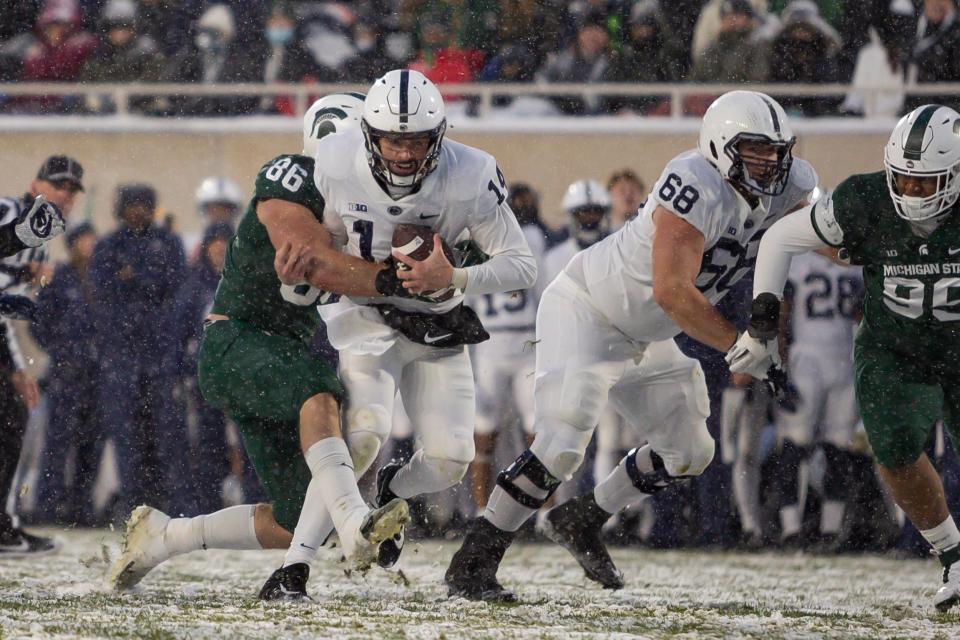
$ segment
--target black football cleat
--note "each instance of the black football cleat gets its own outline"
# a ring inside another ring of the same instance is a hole
[[[601,539],[603,525],[609,518],[610,514],[597,505],[592,492],[573,499],[548,511],[541,525],[541,531],[546,537],[567,549],[574,557],[585,571],[587,577],[608,589],[621,589],[624,585],[623,577],[614,564]]]
[[[258,596],[260,600],[269,601],[292,601],[311,600],[306,591],[306,585],[310,571],[309,565],[305,563],[297,563],[277,569],[268,579],[263,586]]]
[[[375,507],[382,507],[398,497],[389,489],[390,483],[398,471],[405,465],[404,461],[392,460],[379,469],[377,473],[377,493],[375,503]],[[383,541],[378,548],[377,559],[378,566],[387,569],[395,565],[401,555],[405,539],[404,531],[402,530],[391,538]]]
[[[514,533],[501,530],[482,517],[478,517],[468,525],[467,534],[460,548],[453,557],[444,577],[449,597],[461,597],[469,600],[496,603],[513,603],[517,601],[516,595],[500,585],[496,578],[496,574],[503,556],[513,539]]]
[[[60,545],[55,539],[29,534],[18,527],[0,532],[0,558],[42,555],[56,551]]]

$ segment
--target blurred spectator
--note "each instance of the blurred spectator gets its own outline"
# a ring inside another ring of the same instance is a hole
[[[110,430],[116,450],[120,491],[119,514],[124,514],[148,498],[164,503],[164,493],[169,499],[169,509],[176,513],[188,509],[190,496],[184,487],[189,475],[181,452],[186,433],[163,433],[162,425],[179,422],[173,419],[161,421],[158,414],[162,393],[167,386],[161,365],[166,331],[163,320],[185,273],[185,260],[179,238],[154,223],[157,201],[155,190],[146,184],[121,185],[116,193],[115,212],[121,223],[120,228],[102,239],[95,248],[91,265],[91,277],[97,302],[95,334],[100,358],[98,397],[102,423]]]
[[[702,12],[702,8],[709,0],[669,0],[669,10],[665,10],[663,16],[666,24],[674,40],[683,51],[683,55],[678,61],[679,79],[685,79],[689,72],[693,59],[689,43],[693,42],[695,30]]]
[[[534,0],[500,0],[500,18],[497,31],[497,38],[501,45],[497,50],[497,55],[501,54],[505,46],[515,45],[523,47],[533,55],[526,63],[533,69],[540,68],[549,54],[557,50],[558,46],[572,38],[574,34],[573,26],[562,3],[541,2]]]
[[[607,189],[610,195],[612,204],[611,208],[610,223],[611,229],[615,231],[623,227],[626,222],[637,216],[639,207],[644,203],[647,193],[646,186],[636,173],[630,169],[622,169],[613,173],[608,180]]]
[[[226,4],[213,4],[208,7],[196,22],[196,31],[192,42],[185,45],[167,64],[164,79],[169,82],[210,84],[218,83],[255,82],[262,79],[258,74],[260,69],[249,45],[236,40],[236,28],[233,11]],[[255,111],[259,104],[259,98],[243,96],[176,96],[171,98],[169,111],[174,115],[209,116],[224,116],[249,114]]]
[[[723,0],[720,6],[720,29],[716,38],[695,61],[690,77],[693,82],[716,83],[734,83],[766,80],[769,60],[768,48],[761,38],[757,15],[748,0]]]
[[[354,22],[352,35],[357,54],[347,63],[344,75],[344,81],[370,84],[390,69],[406,67],[413,53],[412,49],[408,50],[403,48],[391,50],[391,43],[398,44],[405,43],[396,39],[394,34],[382,33],[374,16],[365,16]]]
[[[165,57],[169,58],[182,49],[193,36],[193,25],[205,2],[204,0],[182,0],[174,3],[167,0],[138,0],[138,11],[140,30],[142,34],[151,36],[160,48]]]
[[[421,72],[436,84],[463,82],[470,82],[474,79],[475,69],[483,56],[477,52],[460,49],[448,19],[443,13],[437,12],[424,16],[421,21],[420,51],[418,57],[409,64],[410,68]]]
[[[840,30],[842,47],[838,60],[839,82],[849,82],[853,76],[860,50],[870,42],[870,34],[871,28],[876,31],[886,50],[889,63],[893,69],[899,71],[903,62],[911,50],[917,22],[917,12],[915,4],[919,5],[920,0],[849,0],[843,3],[843,11]]]
[[[451,33],[451,44],[466,50],[477,50],[487,53],[492,52],[497,46],[497,25],[500,20],[501,8],[498,0],[400,0],[399,5],[400,20],[398,25],[411,33],[419,49],[424,47],[424,30],[427,25],[423,20],[424,16],[433,16],[439,13],[449,26]]]
[[[831,83],[837,81],[837,56],[841,45],[839,34],[819,15],[817,7],[813,0],[793,0],[782,15],[784,26],[772,44],[770,58],[769,81],[775,83]],[[801,116],[817,116],[834,112],[839,102],[838,98],[824,97],[792,98],[788,97],[777,97],[786,110],[798,112]]]
[[[199,257],[199,248],[202,243],[202,234],[215,225],[225,224],[235,229],[237,219],[244,204],[244,196],[238,184],[231,179],[221,176],[210,176],[202,180],[195,191],[195,203],[198,211],[203,218],[203,233],[191,234],[185,234],[182,239],[191,262],[195,262]]]
[[[602,14],[594,13],[585,17],[578,30],[575,43],[558,53],[551,55],[546,64],[537,74],[539,80],[546,82],[569,83],[593,83],[611,81],[614,75],[615,55],[611,49],[609,35],[606,29],[605,18]],[[588,96],[584,98],[576,97],[560,97],[554,99],[560,109],[566,114],[595,114],[603,111],[606,102],[600,98]]]
[[[298,82],[308,76],[313,65],[307,54],[296,39],[296,25],[295,16],[286,2],[275,2],[266,19],[261,37],[257,40],[256,53],[252,56],[259,66],[258,79],[264,83],[287,82]],[[289,97],[281,95],[266,95],[260,98],[259,111],[268,113],[273,112],[288,114],[294,113],[295,109]]]
[[[540,228],[544,236],[545,242],[544,251],[566,241],[569,236],[569,229],[565,226],[557,230],[547,226],[541,216],[539,195],[529,184],[517,182],[510,185],[507,202],[517,219],[518,223],[522,226],[533,224]]]
[[[681,60],[689,54],[681,47],[669,31],[658,0],[640,0],[634,6],[629,19],[625,42],[614,74],[617,82],[666,82],[680,80]],[[611,110],[617,111],[625,108],[642,113],[647,113],[664,100],[660,97],[620,98],[615,104],[611,104]]]
[[[690,53],[691,59],[694,65],[709,47],[715,43],[724,29],[723,25],[725,10],[728,0],[710,0],[703,7],[697,19],[693,35],[692,46]],[[766,0],[740,0],[738,4],[742,5],[741,11],[749,10],[754,19],[754,26],[758,39],[771,40],[779,28],[779,21],[776,15],[768,13]]]
[[[80,74],[80,82],[147,82],[161,80],[164,66],[164,58],[152,36],[139,34],[136,5],[133,0],[109,0],[104,6],[99,25],[102,34],[100,47],[85,63]],[[117,108],[107,96],[87,95],[86,111],[97,113],[112,113]],[[131,99],[131,108],[140,111],[148,110],[154,101],[152,97]]]
[[[571,19],[577,24],[581,23],[588,17],[595,14],[604,16],[604,26],[610,38],[610,44],[612,49],[619,52],[625,39],[625,30],[631,11],[632,3],[627,0],[572,0],[569,4],[569,11]]]
[[[197,363],[203,320],[209,311],[219,281],[228,244],[234,233],[234,226],[229,222],[214,222],[206,228],[200,248],[199,259],[188,270],[186,279],[177,291],[165,322],[166,337],[170,343],[164,357],[168,373],[163,379],[170,385],[164,392],[164,411],[161,419],[172,422],[163,429],[168,433],[186,430],[181,418],[185,415],[185,404],[189,402],[196,412],[196,440],[191,462],[190,476],[194,485],[196,503],[189,506],[198,513],[210,513],[222,508],[221,485],[231,468],[226,437],[227,419],[222,412],[204,402],[197,383]]]
[[[921,83],[930,82],[955,82],[960,80],[960,23],[958,17],[956,0],[925,0],[922,13],[917,24],[917,37],[910,57],[908,71],[908,80]],[[943,104],[956,109],[959,105],[957,96],[937,96],[926,95],[909,98],[904,108],[904,113],[924,104],[935,103]]]
[[[82,66],[97,47],[97,40],[93,35],[81,29],[80,12],[74,0],[47,0],[36,22],[36,36],[31,41],[25,40],[20,45],[30,42],[25,51],[19,79],[26,82],[72,82],[78,79]],[[56,96],[30,96],[12,100],[12,109],[18,112],[65,112],[71,109],[74,100],[68,97]]]
[[[345,3],[319,2],[299,5],[297,38],[298,42],[309,62],[309,70],[298,80],[312,82],[338,82],[343,81],[350,62],[356,57],[357,51],[353,41],[353,26],[358,18],[352,6]],[[386,72],[384,69],[378,76]]]
[[[49,416],[41,467],[37,513],[43,521],[68,525],[93,526],[96,522],[93,506],[92,491],[103,447],[102,427],[98,419],[96,385],[98,370],[98,357],[94,333],[95,301],[89,275],[90,262],[96,240],[95,229],[84,221],[66,232],[68,261],[57,266],[52,281],[38,291],[36,316],[31,326],[33,336],[50,358],[46,376],[45,392],[49,400]],[[72,478],[68,484],[66,475],[68,468],[72,468]]]
[[[844,0],[816,0],[818,12],[828,24],[836,30],[839,30],[843,11]],[[787,5],[790,5],[791,0],[768,0],[768,12],[782,15]]]

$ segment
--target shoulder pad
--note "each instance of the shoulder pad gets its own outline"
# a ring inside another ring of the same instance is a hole
[[[473,202],[488,192],[487,185],[490,180],[497,180],[497,166],[495,158],[487,152],[450,140],[445,140],[443,144],[444,148],[441,164],[436,170],[444,172],[447,183],[446,192],[453,201],[465,202]]]
[[[315,169],[316,173],[331,178],[342,178],[347,176],[352,170],[354,166],[353,160],[357,152],[365,144],[362,133],[358,128],[325,136],[319,140]]]
[[[792,186],[800,192],[810,192],[818,185],[818,177],[816,172],[812,165],[807,161],[799,158],[794,158],[790,173],[789,179]]]

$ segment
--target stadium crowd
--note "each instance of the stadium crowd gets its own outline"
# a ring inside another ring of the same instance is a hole
[[[462,82],[631,83],[670,82],[723,83],[876,83],[892,77],[924,83],[960,80],[960,32],[956,0],[493,0],[358,0],[354,2],[242,0],[218,3],[201,0],[25,0],[0,6],[0,80],[7,82],[370,83],[383,69],[407,67],[421,71],[436,83]],[[287,96],[212,97],[142,96],[132,99],[131,109],[148,115],[189,116],[293,113],[294,107]],[[666,113],[669,107],[665,97],[587,99],[575,96],[516,100],[516,114]],[[116,108],[107,97],[9,96],[0,100],[4,113],[110,113]],[[859,113],[863,105],[838,97],[782,97],[788,111],[808,116]],[[684,103],[685,112],[699,116],[715,96],[699,96]],[[930,99],[908,98],[905,111]],[[510,107],[514,98],[498,96],[497,106]],[[858,63],[866,46],[876,55]]]
[[[14,336],[14,322],[5,319],[0,377],[3,402],[2,428],[10,435],[26,428],[29,406],[42,445],[34,446],[36,457],[25,456],[13,499],[27,522],[77,526],[118,525],[134,505],[147,502],[174,514],[193,515],[264,497],[233,427],[222,413],[206,404],[197,389],[197,355],[203,320],[211,305],[228,244],[245,203],[241,187],[225,177],[209,177],[198,185],[195,203],[207,226],[199,237],[179,236],[157,210],[158,195],[149,184],[122,184],[115,193],[116,229],[100,237],[90,223],[73,221],[65,235],[69,258],[52,269],[38,261],[4,267],[4,292],[40,282],[36,317],[23,324],[50,358],[39,387],[27,376]],[[795,448],[781,420],[794,409],[771,402],[763,385],[732,377],[721,354],[681,335],[679,346],[702,363],[710,391],[711,415],[707,425],[718,444],[718,455],[706,472],[688,483],[673,486],[607,523],[610,542],[655,547],[761,548],[779,546],[829,552],[896,549],[917,554],[925,553],[924,539],[899,514],[878,484],[863,430],[838,451],[821,437]],[[604,237],[632,218],[647,193],[643,180],[628,168],[611,174],[605,182],[577,181],[563,202],[568,225],[553,229],[542,222],[537,189],[525,184],[512,185],[508,198],[522,225],[533,227],[544,240],[543,271],[557,260]],[[489,472],[477,474],[478,463],[492,464],[494,449],[482,447],[478,434],[478,457],[465,481],[452,490],[414,502],[415,536],[457,535],[486,495]],[[605,475],[629,446],[615,422],[600,427],[583,469],[557,496],[562,501]],[[727,434],[728,391],[740,388],[750,400],[744,429],[756,434],[747,451]],[[82,169],[77,161],[56,155],[41,167],[37,180],[50,182],[51,167],[63,167],[52,186],[70,191],[69,208],[82,188]],[[929,443],[930,456],[939,466],[950,496],[960,479],[960,468],[949,439],[939,429]],[[522,445],[521,407],[508,403],[500,417],[500,457],[508,461]],[[746,325],[752,282],[740,282],[720,304],[725,316]],[[383,459],[408,457],[415,447],[402,415],[395,416],[394,438]],[[106,460],[116,478],[108,499],[94,497],[94,485]],[[756,469],[754,496],[745,496],[735,477],[746,477],[748,463]],[[316,352],[331,361],[337,357],[320,330],[315,341]],[[830,500],[842,501],[829,531],[822,530]],[[2,481],[9,488],[17,456],[6,455]],[[851,331],[858,311],[852,306],[844,312]],[[589,183],[585,198],[580,183]]]

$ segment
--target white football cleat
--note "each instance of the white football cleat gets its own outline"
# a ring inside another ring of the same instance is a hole
[[[346,554],[348,561],[358,570],[365,571],[377,561],[379,545],[386,540],[390,540],[402,532],[405,524],[409,522],[410,517],[408,504],[404,499],[395,498],[382,507],[373,509],[366,514],[361,523],[358,532],[358,541],[351,553]]]
[[[171,556],[164,542],[164,535],[171,518],[162,512],[145,504],[134,509],[126,525],[121,553],[112,566],[108,578],[108,583],[113,590],[126,590],[136,585],[150,571]]]

